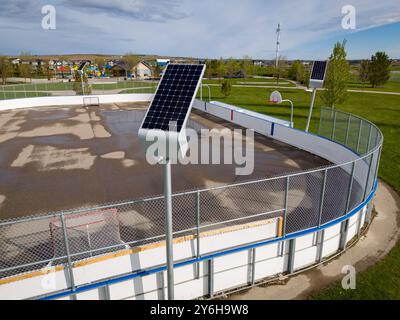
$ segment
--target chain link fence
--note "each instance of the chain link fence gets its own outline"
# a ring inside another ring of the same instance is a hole
[[[174,237],[193,234],[200,241],[199,233],[207,230],[278,217],[283,217],[283,236],[323,225],[347,214],[363,202],[372,191],[376,180],[383,137],[379,129],[368,121],[347,113],[330,109],[322,109],[319,130],[320,135],[343,145],[355,153],[355,160],[350,162],[283,176],[201,190],[173,194],[173,224]],[[65,265],[71,270],[72,264],[76,261],[165,239],[164,220],[165,214],[164,196],[109,204],[90,208],[85,208],[0,222],[0,279],[50,266]]]
[[[101,80],[97,81],[95,80],[91,81],[87,84],[83,84],[83,91],[82,88],[82,84],[73,82],[65,81],[52,82],[46,81],[18,84],[0,85],[0,100],[37,97],[54,96],[61,96],[84,95],[124,94],[131,93],[154,93],[158,83],[158,81],[148,80],[116,80],[110,79],[107,81]]]

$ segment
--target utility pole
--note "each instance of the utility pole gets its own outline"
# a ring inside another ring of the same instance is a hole
[[[281,29],[280,27],[280,23],[278,23],[278,26],[276,30],[277,37],[276,46],[276,59],[275,64],[277,75],[277,85],[279,82],[279,77],[278,70],[279,62],[279,58],[280,40],[280,33]]]

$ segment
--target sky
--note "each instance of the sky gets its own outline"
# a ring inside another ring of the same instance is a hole
[[[368,58],[377,51],[386,51],[391,58],[400,59],[400,0],[221,0],[31,0],[0,0],[0,54],[17,55],[26,50],[34,54],[68,54],[79,53],[124,54],[130,52],[140,54],[150,54],[207,58],[232,57],[240,58],[247,55],[257,59],[274,59],[275,53],[277,24],[281,23],[281,54],[288,59],[324,59],[328,57],[336,41],[348,40],[346,45],[349,59],[357,59]],[[342,24],[343,15],[342,7],[350,4],[355,10],[355,29],[343,29]],[[50,30],[42,28],[42,20],[48,21],[41,8],[46,5],[53,5],[55,10],[55,29]]]

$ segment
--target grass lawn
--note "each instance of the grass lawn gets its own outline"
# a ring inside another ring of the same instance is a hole
[[[349,89],[357,90],[374,91],[395,92],[400,92],[400,72],[395,70],[392,70],[390,81],[388,81],[385,85],[373,88],[369,83],[364,84],[359,81],[358,77],[354,76],[352,76],[352,80],[348,83]]]
[[[234,79],[226,79],[233,85],[240,85],[259,86],[277,86],[276,79],[262,78],[236,78]],[[282,78],[279,82],[278,86],[283,86],[294,87],[296,86],[292,83]],[[205,79],[204,81],[203,79],[203,84],[221,84],[221,80],[211,79]]]
[[[378,94],[349,93],[349,97],[343,105],[338,105],[337,108],[363,117],[377,124],[382,131],[385,139],[380,168],[379,176],[393,187],[396,191],[400,193],[400,144],[398,140],[400,136],[400,96],[394,96]],[[400,244],[398,244],[385,259],[359,275],[357,279],[357,290],[343,290],[340,283],[336,283],[318,293],[314,294],[311,298],[316,299],[400,299]],[[263,113],[289,120],[290,115],[289,106],[281,105],[270,105],[267,101],[273,89],[253,88],[232,88],[232,93],[229,97],[224,98],[218,87],[212,87],[212,99],[232,104]],[[296,128],[305,129],[309,105],[311,98],[311,93],[300,90],[280,89],[284,99],[292,99],[295,106],[294,122]],[[315,105],[311,130],[316,132],[318,124],[320,108],[323,104],[318,93]]]

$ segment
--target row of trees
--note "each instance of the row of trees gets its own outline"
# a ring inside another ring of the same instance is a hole
[[[20,77],[25,79],[30,79],[36,77],[45,77],[49,78],[53,76],[54,71],[50,69],[49,63],[47,60],[43,65],[39,65],[34,68],[28,63],[12,64],[9,57],[4,56],[0,56],[0,72],[2,84],[6,84],[6,79],[12,77]]]
[[[385,52],[378,52],[372,56],[370,60],[362,60],[360,65],[359,76],[360,81],[364,84],[368,82],[374,87],[383,85],[388,82],[390,78],[391,68],[391,62],[388,56]]]
[[[321,97],[326,106],[332,107],[345,101],[348,96],[348,86],[350,79],[350,67],[347,58],[347,54],[345,49],[346,41],[341,42],[343,43],[336,43],[329,59],[329,63],[324,85],[325,90],[322,93]],[[391,69],[391,62],[388,56],[385,52],[378,52],[371,56],[371,60],[363,60],[360,65],[359,72],[359,78],[362,83],[370,82],[373,87],[383,85],[389,81]]]

